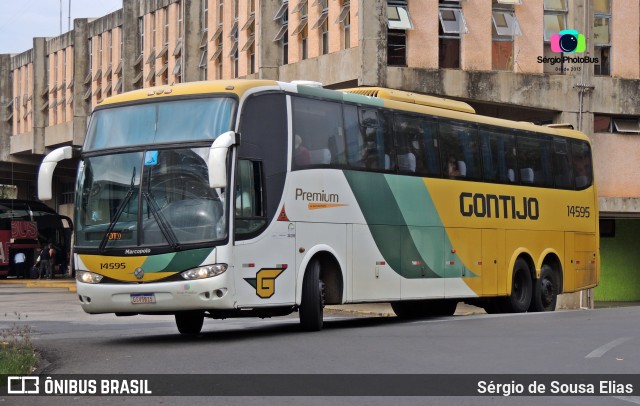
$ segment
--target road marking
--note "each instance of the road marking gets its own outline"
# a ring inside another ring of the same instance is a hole
[[[623,337],[612,341],[596,349],[587,355],[585,358],[598,358],[600,357],[610,350],[619,345],[632,339],[632,337]]]
[[[640,397],[636,396],[613,396],[614,399],[616,399],[633,403],[640,405]]]

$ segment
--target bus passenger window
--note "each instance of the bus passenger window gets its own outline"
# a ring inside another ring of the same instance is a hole
[[[361,156],[365,168],[376,170],[393,170],[395,167],[395,154],[391,132],[388,127],[390,123],[385,114],[380,111],[373,109],[360,108],[359,111],[361,132],[364,139],[364,145],[362,145]]]
[[[463,177],[467,179],[482,179],[481,166],[481,162],[478,144],[478,140],[476,128],[468,124],[441,122],[439,124],[443,173],[444,177],[454,178]]]
[[[575,178],[575,185],[577,189],[583,189],[591,185],[592,181],[592,165],[590,148],[588,143],[584,141],[572,141],[572,161],[573,171]]]
[[[342,134],[342,104],[338,102],[318,100],[302,97],[292,97],[294,141],[293,164],[294,169],[310,166],[330,166],[344,159],[339,156],[344,153],[344,140],[337,135]]]

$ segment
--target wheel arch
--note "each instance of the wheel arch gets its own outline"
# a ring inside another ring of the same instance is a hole
[[[514,251],[509,262],[509,266],[506,273],[507,277],[507,290],[506,292],[507,296],[511,294],[511,292],[513,281],[513,273],[516,261],[521,258],[526,262],[530,269],[531,277],[532,282],[535,281],[536,275],[536,269],[534,261],[533,256],[530,251],[524,248],[520,248]]]
[[[310,262],[315,259],[320,260],[320,279],[325,283],[325,303],[330,305],[333,304],[342,304],[344,300],[346,289],[345,275],[343,271],[345,269],[344,265],[335,251],[330,247],[326,245],[318,245],[307,251],[304,256],[300,264],[296,281],[296,304],[301,304],[302,288],[305,273]]]
[[[546,250],[541,257],[540,266],[539,270],[541,270],[543,266],[547,265],[552,269],[558,280],[559,293],[563,293],[563,285],[564,279],[562,262],[560,258],[556,252],[552,250]],[[538,277],[540,272],[537,272]]]

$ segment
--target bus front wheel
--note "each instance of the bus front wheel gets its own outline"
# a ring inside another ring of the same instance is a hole
[[[533,295],[529,311],[543,312],[541,311],[554,311],[556,306],[558,291],[559,293],[559,284],[556,275],[553,270],[549,265],[543,265],[541,271],[540,276],[533,285]]]
[[[532,282],[530,268],[526,261],[522,258],[518,258],[515,263],[513,273],[511,293],[504,303],[504,312],[519,313],[526,312],[529,308],[532,298]]]
[[[324,284],[320,278],[320,263],[318,259],[313,259],[309,264],[306,269],[303,281],[301,301],[299,311],[300,323],[304,331],[318,331],[322,329],[323,325],[324,289]]]
[[[186,311],[184,312],[180,312],[175,314],[175,318],[177,327],[180,333],[184,335],[196,335],[200,333],[203,325],[204,317],[204,312],[200,311]]]

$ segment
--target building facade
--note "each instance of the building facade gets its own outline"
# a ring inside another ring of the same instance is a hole
[[[90,112],[104,98],[133,89],[191,81],[237,78],[260,78],[287,81],[302,79],[322,82],[326,87],[382,86],[467,101],[481,114],[542,124],[567,123],[586,133],[593,141],[602,228],[602,283],[595,291],[595,300],[640,300],[640,273],[635,270],[637,255],[634,238],[640,231],[640,180],[633,175],[640,170],[640,23],[640,0],[234,0],[123,0],[123,9],[97,19],[75,19],[73,30],[53,38],[33,38],[33,48],[16,55],[0,55],[0,184],[17,185],[19,198],[34,198],[37,168],[44,154],[61,145],[81,146]],[[62,162],[55,175],[55,199],[48,204],[69,215],[72,211],[76,162]],[[572,29],[585,40],[573,53],[559,53],[559,32]],[[584,306],[593,302],[592,291],[579,299]]]

